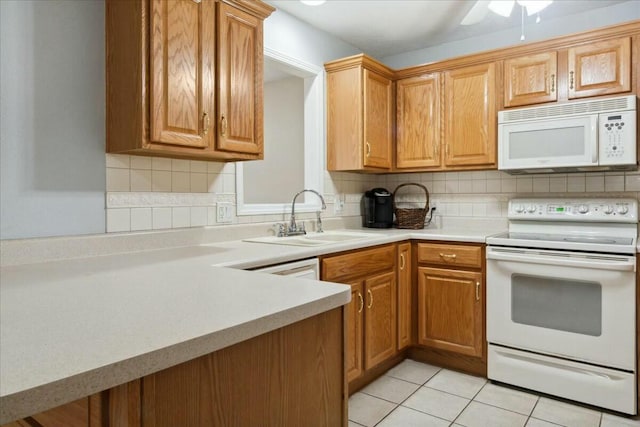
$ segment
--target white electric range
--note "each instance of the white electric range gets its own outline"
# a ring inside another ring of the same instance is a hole
[[[509,202],[509,232],[487,238],[487,306],[488,378],[629,414],[637,414],[636,377],[636,247],[638,229],[638,201],[633,199],[514,199]]]

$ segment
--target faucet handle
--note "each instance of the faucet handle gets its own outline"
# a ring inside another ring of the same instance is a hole
[[[301,221],[301,225],[299,229],[299,230],[302,234],[306,234],[305,224],[304,221]]]
[[[277,237],[282,237],[286,235],[285,230],[285,225],[282,223],[277,223],[272,226]]]

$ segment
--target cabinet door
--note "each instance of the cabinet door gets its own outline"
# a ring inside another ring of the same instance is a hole
[[[263,68],[262,23],[258,18],[236,9],[220,1],[219,5],[218,24],[218,122],[217,149],[241,153],[261,154],[263,150]]]
[[[505,107],[511,107],[556,101],[557,99],[556,79],[557,75],[557,52],[548,52],[540,54],[505,60],[504,67]]]
[[[206,0],[199,3],[189,0],[166,1],[152,0],[151,5],[150,59],[151,141],[155,143],[192,147],[209,147],[211,139],[211,123],[213,119],[215,105],[213,100],[214,86],[215,34],[212,27],[215,20],[215,2]]]
[[[364,154],[363,163],[365,167],[391,168],[391,161],[392,129],[393,123],[392,84],[391,80],[365,69],[364,74]]]
[[[393,356],[396,351],[396,335],[397,331],[396,308],[396,273],[394,271],[369,278],[365,282],[365,327],[364,350],[365,369],[369,369]]]
[[[396,168],[423,168],[440,166],[440,86],[439,74],[430,74],[397,81],[397,107]]]
[[[418,270],[418,344],[471,356],[483,356],[483,318],[482,273],[421,267]]]
[[[362,101],[362,71],[360,67],[356,67],[337,71],[328,72],[326,77],[327,115],[327,171],[353,170],[362,169],[362,160],[364,151],[362,145],[363,134]]]
[[[398,286],[398,313],[397,317],[398,327],[398,350],[405,348],[411,344],[411,323],[412,315],[411,311],[412,306],[411,301],[411,280],[412,276],[411,259],[411,243],[403,243],[398,245],[398,253],[397,268],[398,278],[397,282]]]
[[[445,158],[445,166],[484,166],[488,167],[496,165],[496,147],[497,143],[496,134],[497,122],[495,94],[495,63],[490,63],[445,72],[445,125],[444,140],[446,149]]]
[[[351,301],[347,308],[347,340],[346,363],[346,369],[347,381],[350,381],[360,376],[363,371],[363,357],[362,359],[363,350],[362,346],[363,340],[363,327],[362,323],[364,306],[363,287],[362,282],[351,283]]]
[[[568,49],[568,66],[569,74],[568,81],[569,99],[625,92],[631,91],[631,64],[630,37],[620,39],[603,41]]]

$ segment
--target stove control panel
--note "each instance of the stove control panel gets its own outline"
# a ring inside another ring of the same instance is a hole
[[[624,198],[580,199],[531,199],[513,199],[509,201],[508,214],[508,219],[531,220],[562,221],[622,222],[627,223],[638,223],[638,201],[634,199]]]

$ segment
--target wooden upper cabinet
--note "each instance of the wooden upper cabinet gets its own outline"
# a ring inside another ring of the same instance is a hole
[[[391,169],[394,119],[394,91],[393,74],[391,70],[365,55],[358,55],[325,64],[327,75],[327,170],[332,171],[382,171]]]
[[[218,61],[219,65],[218,108],[218,130],[217,149],[228,151],[255,154],[263,152],[263,58],[262,25],[260,20],[254,16],[234,8],[224,3],[220,3],[218,18]]]
[[[496,69],[495,62],[448,71],[444,73],[445,82],[444,86],[445,110],[444,137],[445,151],[444,162],[446,167],[482,166],[488,169],[496,166],[497,124],[496,99]]]
[[[557,101],[557,53],[555,51],[504,60],[504,107],[511,107]]]
[[[151,83],[150,88],[151,104],[151,141],[160,144],[169,144],[193,147],[207,147],[212,142],[210,131],[211,117],[214,113],[213,95],[215,68],[215,3],[206,1],[197,3],[190,0],[172,1],[152,0],[151,5],[151,23],[150,42],[151,46],[150,67]]]
[[[396,168],[428,168],[439,167],[441,163],[440,154],[440,73],[435,73],[398,80],[396,84],[397,133],[396,138]]]
[[[364,130],[365,148],[363,162],[364,166],[389,169],[391,165],[392,131],[393,123],[393,102],[392,81],[365,68],[364,73]]]
[[[166,0],[106,0],[106,81],[107,91],[106,114],[107,152],[216,160],[248,160],[262,158],[263,149],[262,46],[262,22],[275,9],[260,1]]]
[[[627,92],[631,90],[631,37],[622,38],[592,43],[571,48],[568,51],[568,95],[569,99]]]

